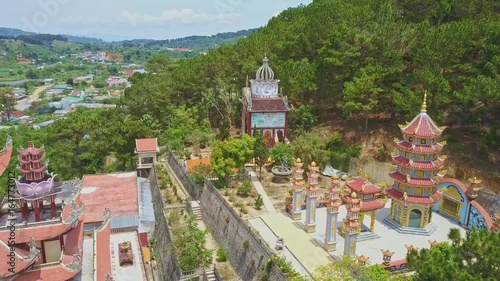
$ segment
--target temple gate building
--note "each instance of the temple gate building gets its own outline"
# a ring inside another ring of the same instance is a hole
[[[394,185],[385,192],[392,198],[390,213],[387,221],[393,225],[399,232],[425,235],[429,235],[436,229],[436,225],[431,224],[433,206],[441,200],[442,193],[437,191],[437,187],[442,179],[442,175],[438,174],[446,157],[437,155],[443,150],[445,142],[438,142],[436,138],[440,137],[445,127],[438,127],[426,112],[426,93],[425,95],[421,111],[412,121],[405,125],[399,125],[403,136],[403,140],[395,140],[399,151],[398,155],[392,157],[392,161],[397,165],[397,169],[389,174],[394,180]]]
[[[256,71],[256,80],[250,80],[250,87],[243,88],[243,96],[242,100],[243,104],[242,117],[242,132],[252,136],[254,130],[258,130],[262,132],[266,143],[269,147],[273,145],[277,142],[285,142],[288,135],[288,114],[291,110],[287,97],[279,96],[279,80],[274,79],[274,73],[268,64],[269,60],[265,56],[262,66]]]

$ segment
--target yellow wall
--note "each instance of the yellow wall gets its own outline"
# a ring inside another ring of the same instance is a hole
[[[52,262],[59,261],[61,254],[60,242],[58,238],[57,240],[50,241],[46,241],[44,247],[45,245],[46,262],[48,263]]]

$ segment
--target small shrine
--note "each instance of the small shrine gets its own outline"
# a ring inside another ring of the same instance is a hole
[[[250,81],[250,87],[246,86],[243,90],[243,96],[242,100],[243,104],[242,115],[242,132],[252,136],[254,130],[258,130],[262,132],[267,146],[272,147],[276,142],[286,143],[288,134],[288,115],[291,109],[286,96],[284,97],[279,94],[279,80],[274,79],[274,73],[269,64],[269,60],[266,56],[262,62],[262,66],[257,70],[255,79]]]
[[[378,198],[381,198],[382,189],[376,185],[373,184],[361,177],[357,177],[357,178],[346,183],[347,188],[343,191],[347,194],[340,197],[345,203],[349,200],[348,196],[354,192],[362,202],[359,217],[359,221],[360,221],[358,229],[358,241],[360,241],[378,238],[380,237],[374,233],[375,229],[376,211],[385,207],[385,202]],[[369,229],[362,224],[365,216],[370,216],[371,220]],[[373,235],[364,235],[369,233]]]
[[[157,161],[157,155],[159,152],[159,150],[157,138],[151,138],[147,139],[135,139],[136,145],[135,152],[138,156],[137,169],[140,176],[146,177],[149,175],[149,171],[154,165]]]
[[[438,156],[446,143],[437,141],[446,127],[438,127],[427,113],[426,94],[420,112],[412,121],[405,125],[400,125],[400,129],[403,136],[403,140],[394,140],[400,152],[392,157],[393,163],[397,165],[396,170],[388,174],[394,179],[394,185],[385,192],[392,198],[390,214],[386,222],[402,233],[429,235],[438,227],[431,224],[433,206],[441,200],[442,193],[436,190],[443,177],[440,171],[447,156]]]

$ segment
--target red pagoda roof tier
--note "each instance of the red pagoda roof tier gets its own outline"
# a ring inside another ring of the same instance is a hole
[[[431,205],[437,203],[441,198],[443,193],[437,192],[432,196],[431,197],[417,196],[407,195],[405,196],[404,192],[394,188],[389,189],[385,191],[391,198],[408,203]]]
[[[26,169],[21,166],[18,169],[20,172],[25,174],[30,173],[41,173],[45,171],[47,169],[48,165],[46,163],[39,168],[32,168]]]
[[[381,192],[381,188],[371,183],[367,180],[361,177],[358,177],[354,180],[350,181],[346,183],[349,188],[353,191],[360,194],[373,194]]]
[[[19,155],[18,160],[21,164],[38,163],[45,159],[45,156],[43,155],[37,159],[22,159],[24,158],[20,156]]]
[[[400,125],[401,130],[404,135],[414,136],[422,138],[432,138],[441,136],[442,133],[445,128],[443,127],[438,127],[426,112],[425,110],[422,110],[420,114],[418,115],[410,122],[405,126]]]
[[[8,270],[13,268],[8,262],[4,262],[0,263],[0,280],[7,280],[11,277],[28,269],[37,262],[38,251],[30,254],[29,248],[27,249],[22,249],[21,246],[16,246],[14,256],[13,267],[14,273]],[[10,247],[1,240],[0,241],[0,254],[3,258],[8,257],[11,255]],[[7,239],[3,241],[8,241]]]
[[[396,171],[389,173],[390,177],[399,182],[409,184],[407,185],[420,186],[427,186],[429,187],[438,185],[440,183],[428,178],[417,178],[411,177],[407,178],[407,175],[397,171]]]
[[[443,149],[444,145],[440,143],[438,143],[431,145],[426,145],[414,144],[410,142],[403,140],[395,143],[400,149],[407,151],[411,151],[415,153],[428,154],[432,154],[441,152]]]
[[[28,147],[25,149],[22,148],[18,150],[19,155],[23,156],[34,155],[38,155],[44,152],[44,151],[43,147],[39,148],[36,148],[32,145],[34,144],[30,141],[28,144]]]
[[[443,161],[439,158],[434,161],[410,161],[409,159],[402,156],[397,156],[392,158],[393,163],[397,164],[398,165],[408,167],[412,169],[421,170],[432,170],[441,168]]]
[[[251,98],[251,108],[249,108],[251,112],[283,112],[290,111],[290,109],[285,98],[281,97],[275,97],[271,98]]]

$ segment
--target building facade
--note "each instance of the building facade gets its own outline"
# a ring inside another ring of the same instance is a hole
[[[288,134],[288,115],[291,109],[288,103],[287,97],[280,96],[279,91],[279,80],[274,79],[274,73],[268,64],[269,60],[265,56],[262,66],[256,71],[256,79],[250,81],[250,87],[246,86],[243,90],[242,133],[253,135],[254,130],[259,130],[263,135],[266,143],[269,147],[273,145],[277,142],[286,142]]]

